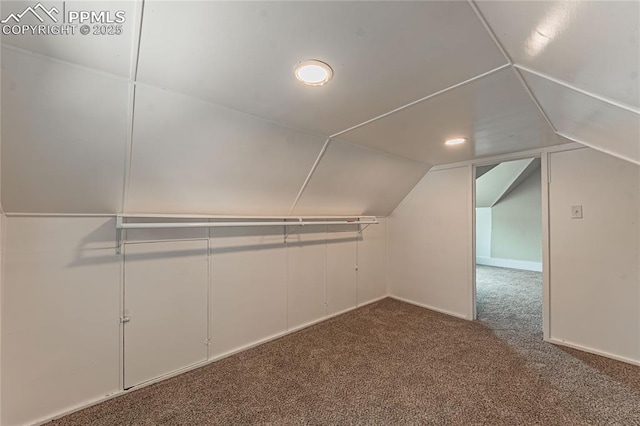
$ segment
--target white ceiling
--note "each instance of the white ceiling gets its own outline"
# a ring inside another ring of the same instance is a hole
[[[43,4],[49,9],[54,7],[61,12],[65,10],[123,10],[127,19],[121,35],[113,36],[76,35],[72,36],[10,35],[1,35],[2,43],[83,66],[107,72],[118,76],[129,77],[135,58],[133,48],[137,32],[136,16],[139,12],[141,2],[108,0],[104,1],[54,1],[44,0]],[[19,13],[29,6],[33,6],[37,1],[3,1],[1,11],[3,19],[11,13]],[[32,24],[41,24],[28,14],[21,23]],[[57,15],[59,22],[61,14]]]
[[[227,212],[231,214],[286,215],[324,142],[323,138],[287,129],[236,111],[217,106],[189,97],[146,86],[138,86],[136,96],[135,120],[129,189],[125,211],[135,213],[192,213]]]
[[[505,64],[505,59],[466,2],[378,2],[374,1],[232,2],[184,2],[150,1],[145,4],[138,77],[143,82],[193,95],[226,106],[295,127],[330,135],[420,98]],[[334,79],[324,87],[307,88],[292,77],[295,63],[306,59],[319,59],[334,67]]]
[[[110,78],[99,72],[89,71],[73,66],[19,53],[2,48],[2,85],[1,89],[2,135],[1,177],[3,209],[10,212],[100,213],[119,211],[122,207],[127,150],[129,86],[126,81]]]
[[[7,212],[70,213],[152,212],[157,213],[287,214],[309,174],[311,178],[293,212],[297,214],[388,214],[431,166],[532,149],[567,142],[560,134],[640,165],[639,2],[575,2],[353,1],[332,2],[144,1],[121,2],[66,1],[65,9],[124,10],[127,18],[121,36],[2,36],[2,205]],[[294,79],[292,69],[296,61],[312,58],[323,60],[334,66],[335,78],[323,87],[306,87]],[[452,135],[468,137],[468,145],[446,150],[441,142]],[[2,18],[33,3],[2,1]],[[313,171],[325,139],[336,136]],[[61,0],[46,3],[62,8]]]
[[[332,140],[313,177],[292,213],[300,215],[309,215],[318,214],[329,215],[352,214],[369,214],[383,216],[388,215],[427,172],[431,166],[417,161],[391,156],[379,151],[337,140]]]
[[[494,166],[487,172],[476,178],[476,207],[492,207],[496,204],[523,182],[536,170],[540,170],[540,158],[526,159],[503,162]]]
[[[640,162],[640,115],[633,112],[602,101],[530,73],[523,72],[523,76],[535,94],[541,105],[556,128],[575,140],[584,142],[597,149],[608,151],[622,157]]]
[[[392,153],[403,157],[438,165],[480,157],[526,150],[560,144],[561,140],[556,136],[526,92],[512,69],[504,69],[493,74],[420,103],[414,105],[340,136],[349,141]],[[466,137],[470,140],[464,145],[449,147],[444,145],[443,141],[455,137]]]
[[[640,164],[640,48],[640,1],[478,1],[478,7],[516,66],[531,70],[522,72],[534,95],[558,132],[579,142],[635,163]]]
[[[640,63],[640,1],[479,1],[478,6],[514,62],[573,84],[582,89],[640,108],[640,86],[638,82]]]

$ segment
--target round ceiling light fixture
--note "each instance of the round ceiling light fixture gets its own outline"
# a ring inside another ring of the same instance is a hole
[[[312,59],[299,62],[294,69],[294,73],[297,79],[303,83],[310,86],[321,86],[328,82],[333,77],[333,70],[327,63]]]
[[[445,141],[445,145],[450,146],[459,145],[465,143],[467,139],[465,138],[459,137],[461,138],[457,138],[449,139]]]

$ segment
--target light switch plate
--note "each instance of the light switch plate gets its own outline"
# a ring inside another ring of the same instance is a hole
[[[582,205],[577,205],[575,206],[571,206],[571,218],[574,219],[581,219],[583,218]]]

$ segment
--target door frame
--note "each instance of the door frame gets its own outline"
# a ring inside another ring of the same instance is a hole
[[[504,162],[524,159],[541,158],[541,206],[542,228],[542,265],[543,287],[542,319],[543,339],[548,342],[550,335],[550,244],[549,235],[550,231],[549,222],[549,188],[550,180],[548,158],[549,149],[535,152],[527,152],[516,155],[497,157],[474,161],[469,165],[470,191],[471,196],[469,213],[470,233],[470,251],[469,255],[470,261],[469,275],[470,279],[469,317],[473,320],[477,320],[476,279],[476,181],[476,171],[478,167]]]

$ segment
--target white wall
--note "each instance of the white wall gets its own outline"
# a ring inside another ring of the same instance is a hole
[[[550,340],[633,363],[640,363],[640,167],[589,148],[549,153],[549,172],[551,179],[549,190],[550,258],[549,272]],[[471,263],[469,259],[471,212],[469,190],[472,178],[466,167],[429,172],[389,218],[389,279],[391,296],[459,316],[467,315],[472,298]],[[584,219],[570,219],[572,205],[583,205]]]
[[[0,206],[0,330],[2,329],[3,303],[3,299],[2,295],[3,293],[4,271],[5,270],[4,265],[6,233],[5,231],[6,225],[6,217]],[[2,385],[1,387],[2,379],[2,339],[0,333],[0,423],[1,425],[3,412],[2,407]]]
[[[471,237],[472,208],[471,187],[472,182],[471,165],[444,170],[431,171],[424,177],[393,213],[389,218],[389,277],[390,293],[394,297],[458,316],[472,318],[470,266],[472,262]]]
[[[4,254],[4,235],[5,219],[4,210],[2,209],[1,196],[1,175],[2,177],[1,168],[2,161],[1,160],[1,133],[1,117],[0,120],[0,331],[2,327],[2,291]],[[0,424],[2,417],[2,385],[1,387],[2,379],[2,340],[0,336]],[[1,80],[2,71],[0,66],[0,102],[2,97],[1,98],[2,87]]]
[[[534,172],[501,200],[492,207],[491,248],[491,257],[505,259],[539,263],[542,263],[542,234],[541,191],[541,176],[540,169]]]
[[[6,426],[33,423],[122,391],[121,368],[121,267],[126,266],[115,253],[115,218],[9,217],[7,223],[7,250],[5,256],[2,307],[2,424]],[[246,229],[216,228],[208,238],[207,230],[129,230],[125,254],[132,243],[152,247],[154,253],[161,252],[163,256],[193,258],[193,252],[184,250],[184,240],[204,240],[209,245],[209,360],[213,360],[340,312],[386,296],[386,218],[380,224],[368,226],[360,238],[354,229],[341,230],[324,226],[305,229],[303,233],[293,231],[285,246],[282,227],[270,227]],[[183,266],[188,262],[174,262]]]
[[[120,356],[119,352],[120,262],[115,253],[115,218],[9,218],[7,224],[2,306],[2,424],[7,426],[29,423],[68,408],[79,405],[118,391],[119,387]]]
[[[518,182],[515,187],[490,208],[476,208],[476,264],[483,265],[537,271],[542,271],[542,215],[541,172],[539,168],[531,172],[524,172],[529,175]],[[537,160],[519,160],[530,163]],[[499,164],[499,167],[510,162]],[[493,172],[492,170],[483,177]],[[475,189],[480,189],[478,184]]]
[[[550,212],[551,338],[557,341],[575,345],[629,360],[640,361],[640,167],[590,149],[550,154],[551,182],[549,188]],[[570,219],[572,205],[582,205],[584,219]]]
[[[287,330],[287,251],[283,241],[282,228],[264,228],[254,229],[212,229],[211,250],[211,317],[210,321],[213,356],[221,356],[238,350],[247,345],[283,332]]]
[[[491,257],[491,251],[492,219],[492,207],[478,207],[475,209],[476,217],[476,254],[477,262],[485,258],[487,259]]]
[[[371,225],[366,229],[358,240],[357,247],[357,260],[358,264],[357,279],[357,291],[358,301],[360,305],[369,301],[377,299],[383,294],[388,294],[388,220],[384,219],[377,225]]]

